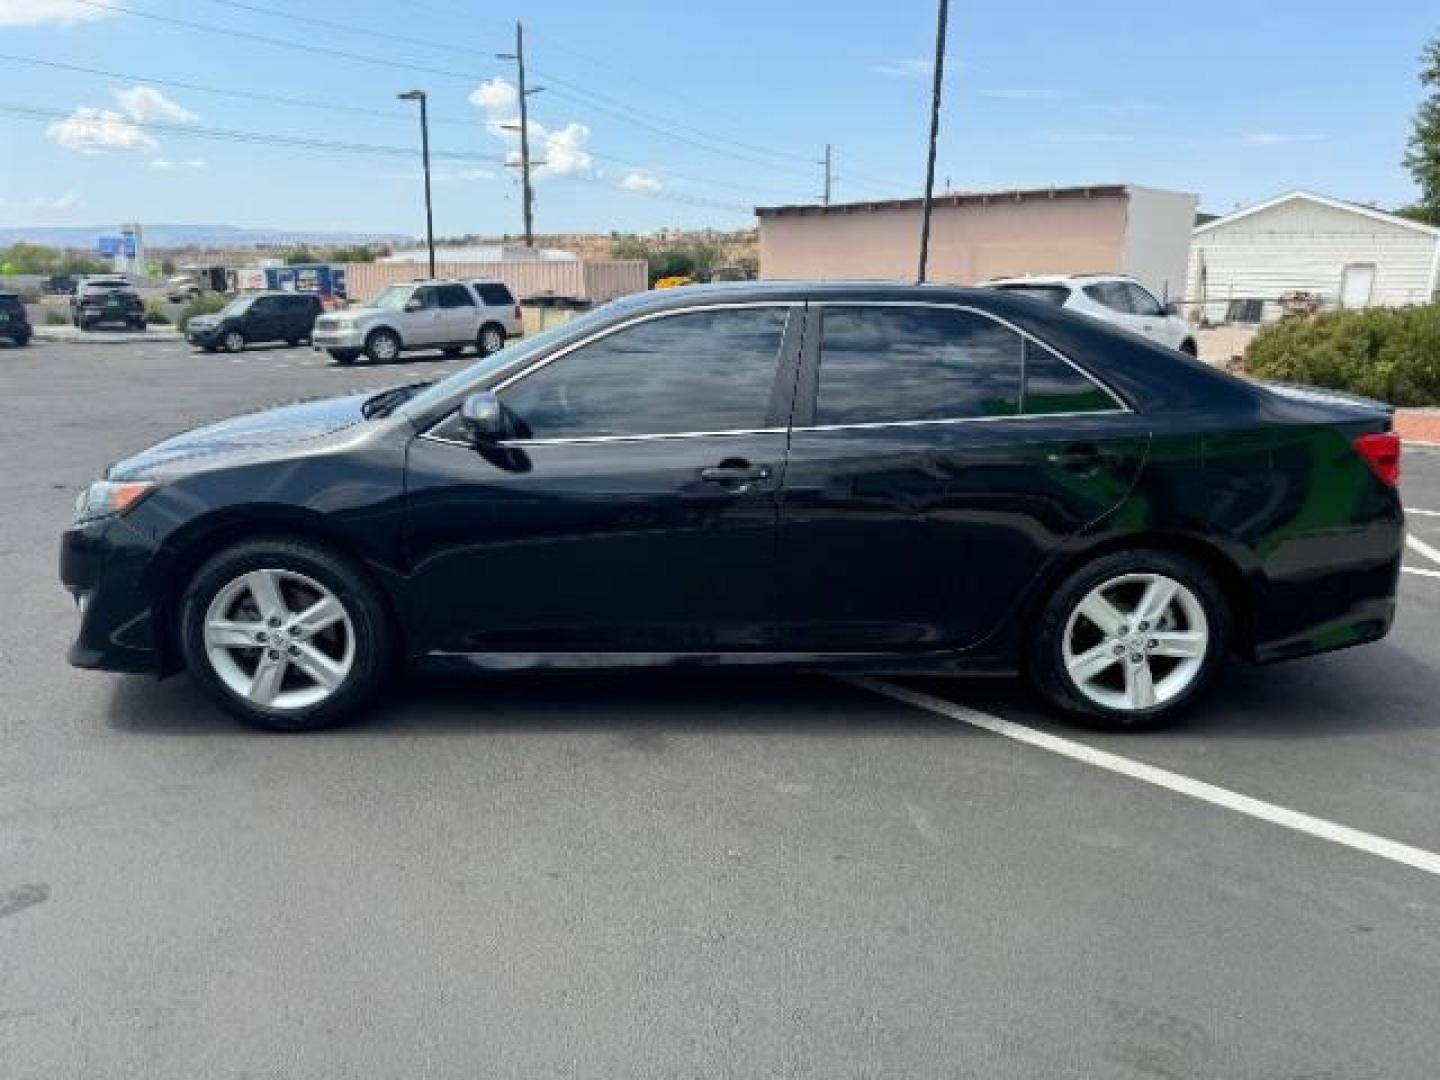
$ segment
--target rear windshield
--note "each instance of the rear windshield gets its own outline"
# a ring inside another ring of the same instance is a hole
[[[1036,299],[1057,307],[1063,306],[1069,295],[1069,290],[1066,286],[1056,285],[1004,284],[996,287],[1002,290]]]
[[[17,295],[13,294],[0,294],[0,309],[8,311],[17,311],[22,309],[22,305]]]

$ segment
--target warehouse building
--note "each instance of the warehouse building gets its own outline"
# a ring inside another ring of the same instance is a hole
[[[1198,198],[1192,194],[1123,184],[1113,185],[941,194],[934,199],[928,278],[956,284],[975,284],[992,278],[1035,274],[1107,272],[1132,274],[1159,296],[1176,299],[1184,295],[1187,258]],[[784,279],[914,279],[917,269],[922,200],[906,199],[829,205],[758,207],[761,277]]]
[[[1208,222],[1194,230],[1189,274],[1190,300],[1208,322],[1261,322],[1280,318],[1282,297],[1291,302],[1307,298],[1321,309],[1411,305],[1430,302],[1440,289],[1440,230],[1369,207],[1298,190]]]

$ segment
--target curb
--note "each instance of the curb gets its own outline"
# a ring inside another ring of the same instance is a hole
[[[157,332],[79,332],[67,327],[55,333],[56,328],[34,327],[33,340],[57,343],[105,346],[144,343],[177,343],[186,340],[179,331]]]

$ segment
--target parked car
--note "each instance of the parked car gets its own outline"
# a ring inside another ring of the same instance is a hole
[[[144,330],[146,322],[143,300],[128,278],[117,276],[88,277],[80,280],[71,298],[72,321],[75,326],[87,330],[105,324],[122,324],[132,329]]]
[[[76,276],[68,274],[48,276],[44,281],[42,286],[44,293],[52,295],[69,295],[74,292],[77,282]]]
[[[448,356],[458,355],[472,345],[485,357],[502,349],[508,339],[523,334],[520,306],[504,283],[493,282],[437,280],[388,285],[366,304],[322,316],[315,324],[314,347],[328,352],[338,363],[350,363],[363,354],[373,362],[393,362],[405,351],[440,348]]]
[[[194,316],[186,323],[185,336],[191,344],[210,352],[220,349],[233,353],[241,352],[248,344],[283,341],[293,346],[311,337],[317,319],[323,311],[320,298],[314,294],[279,292],[266,292],[239,297],[215,314]]]
[[[167,279],[166,285],[166,299],[172,303],[184,303],[201,295],[202,289],[198,281],[188,275],[178,275]]]
[[[1125,275],[1088,274],[1038,276],[995,280],[985,283],[989,287],[1019,293],[1059,307],[1065,307],[1145,335],[1162,344],[1194,356],[1199,354],[1194,329],[1179,313],[1178,305],[1162,303],[1139,282]]]
[[[1377,640],[1390,629],[1405,533],[1398,492],[1399,444],[1382,409],[1275,393],[1088,318],[996,290],[907,285],[777,282],[650,292],[599,308],[442,379],[257,412],[177,436],[117,463],[83,493],[61,547],[61,580],[79,602],[79,634],[68,655],[75,666],[168,674],[185,668],[218,703],[259,726],[304,730],[340,721],[370,700],[400,662],[485,671],[534,667],[779,665],[960,674],[1024,672],[1053,705],[1093,723],[1132,728],[1161,722],[1198,698],[1231,652],[1262,664]]]
[[[18,346],[28,345],[33,335],[32,329],[25,306],[18,294],[11,292],[0,292],[0,338],[6,339]]]

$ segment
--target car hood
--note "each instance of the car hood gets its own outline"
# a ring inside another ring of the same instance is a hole
[[[359,423],[365,419],[363,405],[375,392],[367,392],[334,398],[306,401],[234,417],[177,434],[113,465],[107,473],[109,480],[132,480],[153,478],[157,473],[202,462],[209,464],[217,457],[279,448],[316,439]]]
[[[373,316],[389,314],[390,312],[385,309],[369,306],[354,305],[344,308],[322,313],[322,317],[328,316],[332,319],[339,316],[367,318]]]
[[[193,316],[187,323],[187,330],[207,330],[212,329],[217,326],[220,320],[217,315]]]

